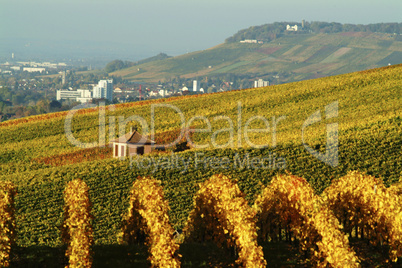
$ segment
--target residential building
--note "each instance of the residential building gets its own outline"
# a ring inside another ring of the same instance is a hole
[[[100,80],[97,85],[93,87],[93,98],[101,99],[102,98],[111,101],[113,100],[113,80],[111,79],[109,80]]]
[[[159,96],[159,92],[157,91],[150,91],[149,93],[149,97],[155,97]]]
[[[41,73],[46,71],[46,69],[45,68],[33,67],[23,67],[23,71],[32,72],[39,72]]]
[[[169,94],[168,93],[166,89],[160,89],[159,91],[159,95],[163,97],[165,97]]]
[[[76,100],[77,102],[84,103],[88,103],[92,102],[93,98],[91,97],[80,97],[78,98],[77,96]]]
[[[198,90],[198,81],[197,80],[193,80],[193,92],[197,92]]]
[[[254,81],[254,88],[264,87],[269,86],[269,81],[264,81],[263,79],[259,79],[259,80]]]
[[[61,74],[62,72],[62,84],[64,85],[66,82],[66,71],[62,71]]]
[[[57,90],[56,95],[57,93],[57,100],[70,100],[79,102],[83,103],[90,102],[92,99],[92,95],[90,90],[83,89],[79,89],[75,91],[73,90]]]
[[[56,98],[58,101],[61,100],[74,100],[74,101],[79,97],[81,97],[81,93],[77,91],[67,90],[57,90],[56,94]]]

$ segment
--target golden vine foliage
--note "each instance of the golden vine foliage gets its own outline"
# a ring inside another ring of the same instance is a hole
[[[135,181],[131,190],[128,213],[123,218],[123,224],[122,233],[120,234],[122,242],[131,243],[141,238],[142,235],[146,234],[150,253],[149,260],[153,267],[180,267],[179,255],[176,253],[179,247],[172,238],[174,231],[169,221],[168,213],[169,207],[168,203],[164,198],[163,190],[159,181],[150,178],[144,177]]]
[[[0,238],[0,267],[8,267],[10,263],[10,254],[15,241],[16,232],[15,231],[15,214],[14,199],[17,193],[17,190],[13,183],[5,181],[0,181]]]
[[[260,228],[260,237],[264,240],[281,238],[283,228],[286,232],[287,239],[290,241],[292,236],[300,241],[300,249],[310,254],[310,260],[313,266],[320,267],[359,267],[358,260],[355,254],[349,246],[348,239],[339,229],[342,228],[333,214],[323,202],[319,196],[315,195],[312,188],[306,180],[292,175],[279,175],[272,180],[270,185],[265,188],[262,193],[255,201],[254,207],[257,212],[258,224]]]
[[[64,222],[62,227],[63,231],[63,240],[68,246],[66,253],[66,255],[69,259],[69,264],[67,267],[92,267],[92,252],[91,247],[93,243],[93,232],[91,223],[92,217],[90,213],[91,205],[88,194],[89,189],[85,182],[80,179],[76,179],[68,183],[64,191],[64,196],[65,206],[64,210],[65,216]]]
[[[397,196],[399,201],[400,206],[402,206],[402,178],[401,176],[398,183],[395,183],[388,188],[388,189],[392,195]]]
[[[225,244],[229,247],[235,247],[238,251],[238,257],[236,263],[245,267],[266,267],[266,262],[263,256],[262,247],[257,245],[257,232],[254,218],[255,214],[253,210],[249,207],[243,193],[240,190],[237,185],[232,183],[226,176],[220,175],[215,175],[201,185],[199,190],[194,198],[194,208],[190,213],[186,226],[184,230],[186,236],[196,240],[208,240],[213,239],[219,247]]]
[[[402,209],[400,205],[400,199],[395,191],[387,189],[381,181],[383,180],[355,171],[349,173],[345,176],[332,182],[330,186],[323,192],[323,198],[330,208],[345,227],[345,231],[351,233],[354,227],[357,236],[360,230],[360,236],[370,239],[370,242],[376,245],[385,243],[390,246],[390,250],[389,255],[392,261],[396,262],[398,257],[402,257]]]

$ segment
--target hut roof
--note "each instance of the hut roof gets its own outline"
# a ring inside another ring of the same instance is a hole
[[[127,133],[117,139],[111,141],[111,142],[120,143],[136,144],[141,145],[150,145],[155,144],[155,142],[147,138],[146,136],[142,135],[135,130],[134,131]]]

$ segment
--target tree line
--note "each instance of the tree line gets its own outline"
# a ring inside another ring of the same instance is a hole
[[[276,22],[271,24],[267,24],[259,26],[254,26],[241,30],[232,36],[224,40],[229,43],[234,42],[238,42],[245,39],[255,39],[265,41],[269,41],[273,40],[286,32],[286,25],[298,25],[301,29],[296,32],[291,33],[304,33],[308,32],[313,33],[329,33],[352,32],[378,32],[392,34],[402,34],[402,23],[380,23],[364,25],[360,24],[344,24],[333,22],[324,22],[315,21],[311,22],[305,22],[303,28],[301,22]]]

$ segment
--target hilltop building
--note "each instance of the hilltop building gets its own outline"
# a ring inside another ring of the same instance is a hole
[[[254,39],[255,40],[248,39],[244,39],[246,40],[241,40],[240,43],[253,43],[257,44],[255,43],[262,44],[263,44],[263,41],[256,40]]]
[[[287,25],[286,28],[287,31],[298,31],[298,26],[296,25],[293,26]]]
[[[111,101],[113,100],[113,80],[111,79],[109,80],[100,80],[97,85],[93,87],[93,92],[92,97],[97,99],[101,99],[102,98]]]
[[[269,86],[269,81],[264,81],[263,79],[259,79],[259,80],[254,81],[254,88],[264,87]]]

